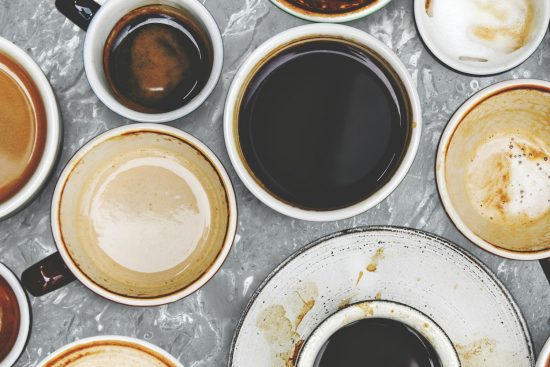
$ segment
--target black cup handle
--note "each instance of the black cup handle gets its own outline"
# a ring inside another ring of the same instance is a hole
[[[55,4],[57,9],[65,16],[83,30],[86,31],[93,17],[100,8],[99,4],[92,0],[56,0]]]
[[[68,269],[61,256],[57,251],[28,268],[22,273],[21,280],[24,286],[33,296],[38,297],[46,294],[64,286],[76,279],[72,272]]]
[[[549,283],[550,283],[550,258],[546,258],[539,261],[540,264],[544,272]]]

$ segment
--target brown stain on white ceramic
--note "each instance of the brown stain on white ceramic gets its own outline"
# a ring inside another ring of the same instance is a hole
[[[376,272],[379,264],[380,260],[384,258],[384,249],[385,248],[381,247],[377,249],[375,253],[372,257],[370,263],[366,266],[366,270],[369,272]]]
[[[381,300],[382,298],[382,294],[379,290],[375,295],[375,300]]]
[[[279,304],[272,305],[263,310],[259,315],[256,321],[256,325],[269,345],[275,358],[271,361],[273,367],[294,367],[298,356],[305,341],[298,332],[298,328],[315,305],[318,289],[314,283],[307,282],[298,287],[285,305]],[[299,309],[294,317],[290,316],[290,309]]]
[[[80,360],[89,356],[104,353],[110,347],[130,348],[143,353],[157,360],[165,367],[177,367],[177,365],[161,354],[149,348],[137,343],[118,340],[99,340],[77,345],[64,351],[50,360],[44,363],[43,367],[64,367],[78,364]]]
[[[487,360],[488,354],[495,353],[496,349],[496,341],[492,339],[488,338],[482,338],[465,345],[459,344],[455,344],[455,348],[463,364],[463,367],[475,367],[482,366],[485,360]]]

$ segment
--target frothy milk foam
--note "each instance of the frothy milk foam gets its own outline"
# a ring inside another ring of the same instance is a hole
[[[550,249],[550,91],[525,88],[501,92],[484,100],[468,112],[456,129],[449,144],[445,164],[446,185],[453,205],[464,223],[476,234],[491,244],[514,251],[537,251]]]
[[[448,54],[457,59],[462,61],[485,62],[497,59],[509,54],[523,47],[529,40],[534,14],[533,0],[426,0],[426,12],[430,20],[428,23],[437,44]]]

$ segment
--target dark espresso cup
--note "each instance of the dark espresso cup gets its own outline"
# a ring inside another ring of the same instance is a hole
[[[113,111],[127,118],[142,122],[168,122],[187,115],[203,103],[213,90],[220,76],[223,62],[223,48],[221,34],[213,17],[200,2],[192,0],[110,0],[101,6],[92,0],[56,0],[56,6],[59,10],[87,33],[84,45],[84,66],[89,83],[100,100]]]

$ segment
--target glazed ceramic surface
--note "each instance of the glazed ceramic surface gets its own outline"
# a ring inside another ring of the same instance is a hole
[[[366,300],[380,299],[402,303],[410,306],[425,314],[441,327],[455,347],[463,367],[533,366],[534,353],[526,325],[515,303],[499,281],[479,262],[450,242],[421,231],[389,227],[371,227],[338,233],[318,240],[293,255],[271,274],[257,292],[238,328],[229,364],[236,367],[261,367],[292,366],[304,342],[325,318],[349,304]]]
[[[499,81],[517,78],[533,78],[550,80],[550,31],[532,57],[514,70],[497,76],[481,78],[460,75],[438,62],[423,45],[415,26],[412,0],[393,0],[386,7],[364,18],[346,24],[367,32],[392,49],[404,63],[418,89],[425,122],[416,159],[401,185],[387,198],[369,211],[352,218],[329,223],[313,223],[296,220],[280,215],[257,200],[244,186],[231,166],[223,138],[223,108],[229,86],[237,70],[248,55],[269,38],[292,27],[309,23],[288,14],[265,0],[205,0],[204,4],[218,24],[224,41],[224,65],[219,82],[205,104],[186,117],[169,124],[195,136],[209,147],[224,165],[235,187],[239,210],[239,222],[235,244],[224,265],[208,284],[185,299],[168,306],[145,308],[128,307],[103,300],[78,281],[46,296],[31,299],[33,311],[33,331],[27,348],[15,367],[33,367],[49,353],[74,340],[97,335],[114,334],[138,337],[149,341],[172,353],[187,367],[226,367],[232,338],[242,313],[255,290],[268,274],[290,255],[310,242],[331,233],[356,226],[390,224],[423,229],[447,238],[476,256],[494,272],[512,294],[525,317],[538,353],[550,334],[550,287],[538,263],[534,261],[514,261],[495,256],[474,245],[459,232],[447,216],[440,202],[434,177],[435,152],[443,129],[457,108],[477,91]],[[57,177],[73,154],[93,137],[109,129],[131,123],[108,109],[92,91],[84,73],[83,50],[86,34],[57,12],[53,0],[0,0],[0,35],[26,50],[46,74],[56,94],[63,117],[64,138],[60,161],[45,188],[31,205],[7,220],[0,222],[0,261],[7,263],[18,276],[29,266],[55,251],[50,226],[50,204]]]

